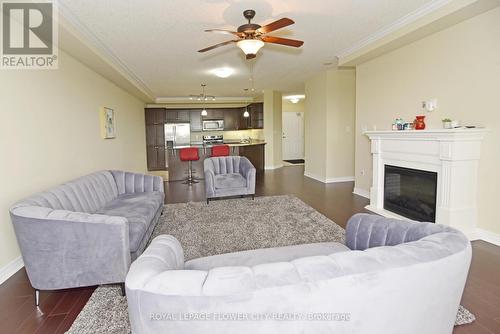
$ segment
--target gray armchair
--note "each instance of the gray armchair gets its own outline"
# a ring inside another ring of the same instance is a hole
[[[254,199],[255,190],[256,170],[249,160],[245,157],[235,156],[226,156],[222,157],[212,157],[204,160],[205,187],[207,200],[207,205],[210,199],[222,197],[235,196],[252,196]]]

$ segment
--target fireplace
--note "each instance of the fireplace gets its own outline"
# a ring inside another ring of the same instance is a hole
[[[432,221],[459,229],[472,238],[475,234],[477,219],[477,206],[476,202],[478,161],[480,157],[481,141],[488,130],[477,128],[472,129],[436,129],[413,131],[401,131],[381,130],[364,132],[371,139],[371,151],[373,159],[372,167],[372,185],[369,193],[370,203],[365,209],[386,217],[399,218],[404,216],[419,220]],[[425,217],[421,216],[422,212],[410,216],[407,206],[414,207],[413,202],[408,203],[403,200],[408,196],[419,199],[422,203],[419,211],[424,211]],[[386,172],[386,168],[397,167],[406,167],[405,173],[400,173],[400,169]],[[419,180],[416,186],[411,186],[415,171]]]
[[[384,209],[405,217],[418,221],[435,222],[436,216],[437,173],[433,172],[389,165],[384,165],[384,199],[383,203]]]

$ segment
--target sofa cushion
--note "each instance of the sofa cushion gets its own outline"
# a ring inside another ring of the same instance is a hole
[[[162,192],[153,192],[128,194],[122,195],[107,204],[97,212],[97,213],[113,216],[119,216],[127,218],[129,225],[129,232],[130,252],[136,252],[145,233],[152,221],[159,207],[163,205],[164,196]]]
[[[320,243],[314,243],[288,246],[271,248],[267,248],[230,253],[222,254],[190,260],[185,263],[185,269],[194,270],[209,270],[213,268],[227,266],[253,266],[265,263],[278,262],[286,262],[303,257],[322,255],[327,255],[340,252],[349,251],[348,247],[340,243],[334,242],[324,242]]]
[[[241,174],[237,173],[232,173],[230,174],[224,174],[216,175],[214,180],[215,188],[218,189],[239,188],[243,188],[247,186],[247,182],[246,180]]]

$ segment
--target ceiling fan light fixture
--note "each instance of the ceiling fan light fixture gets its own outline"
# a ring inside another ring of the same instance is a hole
[[[245,55],[256,55],[259,50],[263,47],[265,43],[262,41],[258,39],[244,39],[237,42],[237,46],[243,51]]]

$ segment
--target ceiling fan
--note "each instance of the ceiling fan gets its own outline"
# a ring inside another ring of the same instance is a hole
[[[262,26],[251,22],[255,15],[255,11],[250,9],[243,12],[244,17],[248,20],[248,23],[242,25],[237,28],[237,31],[233,31],[221,29],[213,29],[205,30],[205,32],[213,32],[233,35],[238,37],[238,39],[231,40],[224,42],[200,50],[197,52],[205,52],[228,44],[235,43],[245,54],[247,59],[255,58],[258,51],[263,47],[265,43],[269,43],[278,44],[295,47],[299,47],[303,45],[303,41],[266,35],[269,33],[295,23],[294,21],[288,18],[283,18],[266,25]]]

